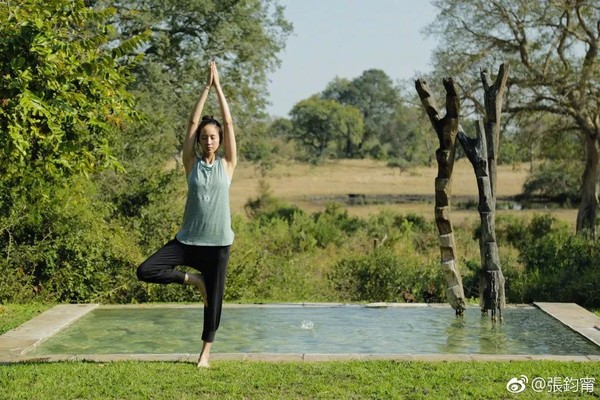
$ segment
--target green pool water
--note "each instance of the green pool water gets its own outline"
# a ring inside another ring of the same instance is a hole
[[[505,309],[503,323],[493,324],[488,317],[481,317],[478,307],[468,308],[463,318],[457,318],[451,309],[444,307],[407,307],[371,308],[360,306],[290,306],[258,307],[224,308],[221,323],[213,348],[213,353],[264,353],[389,354],[461,354],[600,355],[600,348],[537,308],[531,307],[513,307]],[[198,307],[99,308],[45,341],[27,354],[35,355],[129,354],[196,353],[200,351],[203,310]]]

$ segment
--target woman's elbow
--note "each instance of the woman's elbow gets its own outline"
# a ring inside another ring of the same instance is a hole
[[[233,121],[231,117],[225,117],[223,121],[223,126],[226,128],[233,128]]]

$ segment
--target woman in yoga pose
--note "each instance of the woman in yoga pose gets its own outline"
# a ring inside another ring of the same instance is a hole
[[[202,93],[194,106],[183,146],[183,163],[187,178],[188,191],[182,226],[173,239],[142,263],[137,270],[138,279],[147,282],[165,284],[174,283],[192,285],[198,289],[204,302],[203,344],[198,361],[198,367],[209,367],[210,350],[219,326],[230,247],[234,239],[231,223],[229,196],[229,188],[237,162],[236,142],[231,114],[221,87],[216,63],[211,60],[208,81]],[[211,87],[215,89],[221,110],[222,125],[210,115],[200,118]],[[180,265],[191,266],[201,274],[189,274],[174,268]],[[224,147],[223,156],[216,154],[220,147]]]

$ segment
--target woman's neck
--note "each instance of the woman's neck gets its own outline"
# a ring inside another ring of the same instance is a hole
[[[214,153],[212,154],[208,154],[210,155],[203,154],[202,159],[205,163],[209,165],[213,164],[216,159],[216,155]]]

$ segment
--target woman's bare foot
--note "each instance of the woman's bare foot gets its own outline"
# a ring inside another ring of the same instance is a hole
[[[198,361],[197,366],[199,368],[210,368],[210,366],[208,362],[208,359],[203,358],[201,355]]]
[[[198,368],[210,368],[210,366],[208,362],[211,348],[212,346],[212,342],[209,342],[205,341],[204,340],[202,349],[200,354],[199,357],[197,365]]]
[[[201,297],[205,306],[207,305],[207,296],[205,283],[203,275],[198,274],[186,274],[184,283],[191,285],[195,287],[199,290]]]

